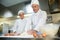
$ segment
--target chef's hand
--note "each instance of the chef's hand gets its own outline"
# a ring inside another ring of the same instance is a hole
[[[32,35],[34,35],[32,34],[37,32],[35,30],[31,30],[27,31],[28,34]]]
[[[44,33],[43,32],[42,37],[46,37],[47,35],[48,34]]]
[[[19,36],[21,34],[19,33],[14,32],[13,35],[15,36]]]
[[[16,35],[16,36],[20,36],[20,33],[19,33],[17,34]]]
[[[6,33],[8,34],[4,34],[4,36],[14,36],[14,33]]]
[[[30,30],[26,32],[30,35],[32,35],[33,31],[34,30]]]

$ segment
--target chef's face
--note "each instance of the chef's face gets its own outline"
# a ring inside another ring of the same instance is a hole
[[[24,19],[24,12],[21,12],[19,15],[21,19]]]
[[[35,4],[32,4],[33,11],[36,13],[36,11],[37,13],[39,9],[39,5]]]

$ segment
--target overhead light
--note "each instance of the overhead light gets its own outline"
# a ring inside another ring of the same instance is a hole
[[[4,18],[8,18],[13,16],[12,12],[8,11],[7,10],[4,14]]]

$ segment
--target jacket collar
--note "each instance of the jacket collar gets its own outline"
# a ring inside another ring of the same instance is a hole
[[[41,12],[40,8],[37,13],[34,12],[35,15],[39,15],[40,11]]]

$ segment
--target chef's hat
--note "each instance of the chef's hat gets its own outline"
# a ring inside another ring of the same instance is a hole
[[[25,13],[23,12],[25,11],[21,10],[19,12],[18,10],[18,15],[22,13],[21,12]]]
[[[37,0],[31,0],[31,5],[34,4],[35,4],[39,5],[39,1]]]

